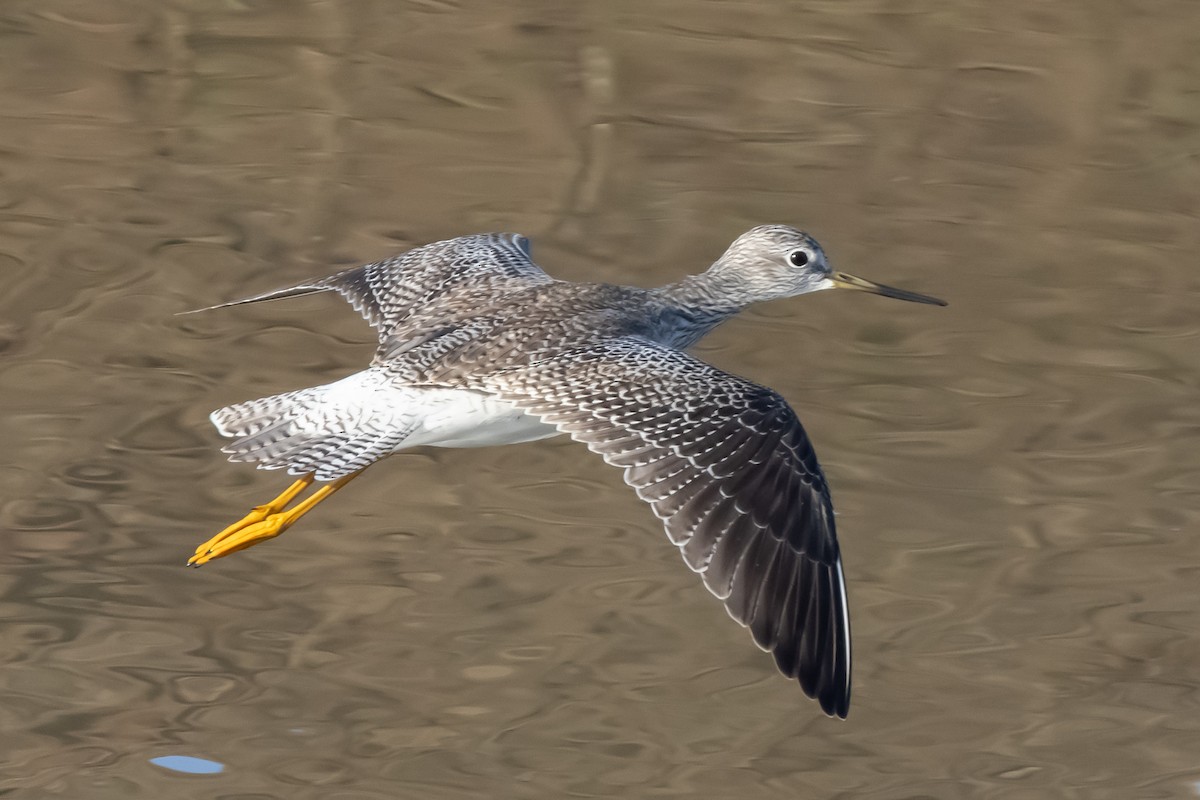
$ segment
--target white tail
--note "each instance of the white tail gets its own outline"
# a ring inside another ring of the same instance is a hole
[[[286,469],[293,475],[314,474],[319,481],[330,481],[359,470],[395,451],[418,423],[408,391],[395,386],[384,370],[369,369],[333,383],[236,404],[214,411],[209,417],[221,435],[236,439],[222,449],[236,462],[256,462],[261,469]]]

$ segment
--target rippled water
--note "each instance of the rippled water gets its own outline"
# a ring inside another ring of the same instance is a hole
[[[475,797],[1190,797],[1200,781],[1199,386],[1200,7],[1184,0],[1138,3],[537,3],[16,2],[0,7],[0,532],[0,791],[16,797],[426,798]],[[783,680],[689,572],[617,473],[569,442],[407,455],[380,464],[283,538],[194,572],[181,567],[195,543],[282,488],[280,476],[224,463],[205,415],[215,406],[345,376],[370,357],[372,333],[333,297],[184,317],[174,313],[382,257],[416,243],[481,230],[514,229],[534,237],[537,260],[558,276],[652,285],[707,265],[739,231],[765,220],[795,223],[815,232],[840,268],[951,300],[943,310],[836,293],[764,306],[718,332],[702,349],[706,358],[780,389],[801,411],[835,489],[855,627],[855,702],[847,722],[830,721]]]

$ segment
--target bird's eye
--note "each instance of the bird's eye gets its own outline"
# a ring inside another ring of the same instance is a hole
[[[810,261],[810,255],[806,250],[798,249],[791,252],[788,257],[789,262],[796,267],[805,267]]]

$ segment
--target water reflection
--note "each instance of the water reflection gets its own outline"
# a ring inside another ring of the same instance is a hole
[[[168,770],[181,773],[205,775],[224,772],[224,765],[218,762],[191,756],[173,755],[150,758],[150,763]]]

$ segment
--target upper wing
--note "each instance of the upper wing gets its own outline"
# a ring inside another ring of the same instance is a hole
[[[578,349],[485,379],[485,387],[557,427],[625,471],[625,479],[652,507],[691,568],[702,575],[708,589],[724,601],[731,617],[752,630],[756,643],[773,653],[781,672],[798,679],[806,694],[817,699],[826,713],[845,717],[850,699],[850,633],[845,586],[829,490],[807,437],[788,403],[771,390],[723,372],[684,353],[640,339],[625,338]]]
[[[512,283],[535,285],[553,280],[530,259],[530,241],[520,234],[495,233],[466,236],[422,246],[383,261],[343,271],[332,276],[199,310],[208,310],[334,290],[348,301],[379,332],[381,341],[415,309],[453,290],[467,280],[474,287]]]

